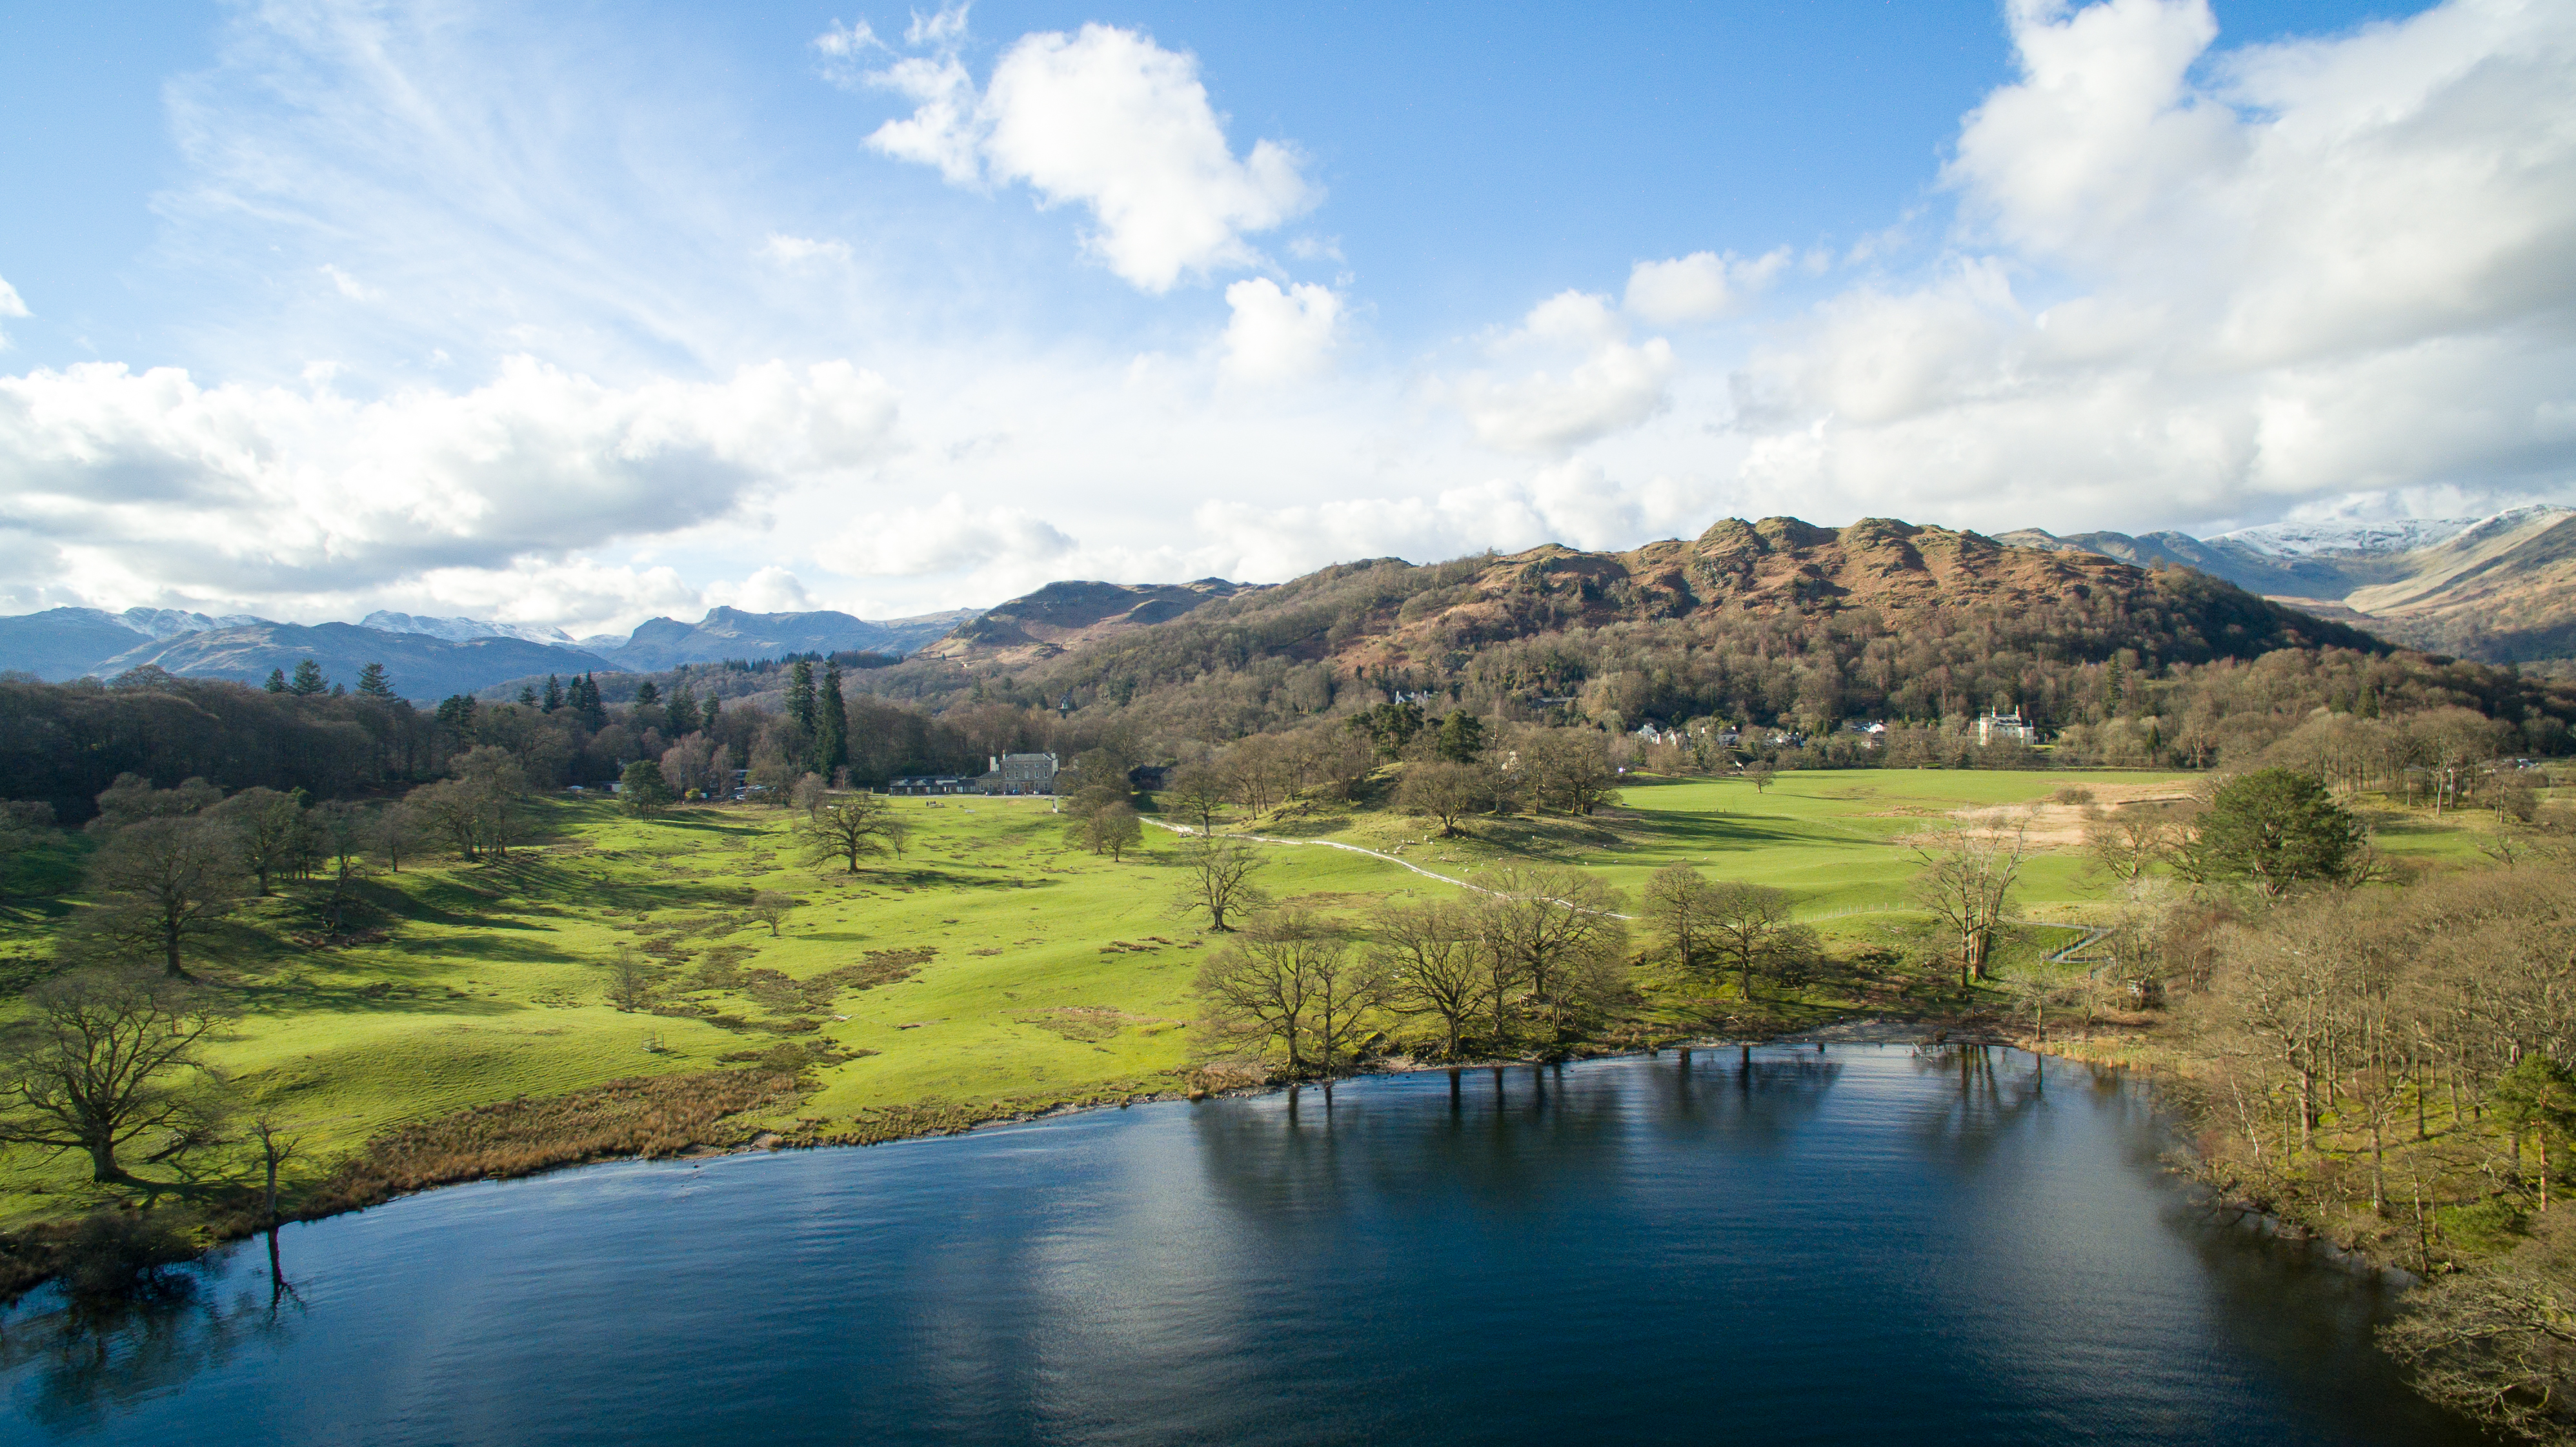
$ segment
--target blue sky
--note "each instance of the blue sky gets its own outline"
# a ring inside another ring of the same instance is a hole
[[[979,6],[935,13],[802,5],[274,4],[11,8],[0,16],[0,544],[27,564],[0,579],[0,608],[143,603],[321,619],[384,606],[603,630],[722,602],[891,614],[994,601],[1056,576],[1277,578],[1354,555],[1444,556],[1551,540],[1610,548],[1776,511],[1831,523],[1873,513],[1962,526],[2205,530],[2294,514],[2459,512],[2568,494],[2576,22],[2553,4],[1813,3],[1654,8]]]

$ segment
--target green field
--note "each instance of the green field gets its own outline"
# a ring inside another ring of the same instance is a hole
[[[849,872],[802,862],[781,812],[735,805],[632,820],[601,802],[540,801],[541,840],[479,865],[427,860],[363,884],[374,941],[312,949],[287,938],[309,928],[311,885],[293,885],[241,912],[202,970],[241,1010],[214,1057],[241,1101],[299,1122],[318,1161],[392,1127],[515,1096],[558,1094],[633,1075],[713,1069],[806,1041],[832,1047],[796,1117],[825,1127],[899,1105],[1034,1108],[1053,1102],[1169,1092],[1191,1063],[1192,975],[1209,944],[1173,907],[1175,835],[1149,828],[1145,848],[1118,862],[1066,849],[1048,800],[895,800],[914,832],[905,854]],[[1621,805],[1589,820],[1477,820],[1466,839],[1432,839],[1426,822],[1381,812],[1305,806],[1237,827],[1376,849],[1438,873],[1461,874],[1509,856],[1578,864],[1633,895],[1652,870],[1682,859],[1718,878],[1776,884],[1799,895],[1803,914],[1843,946],[1924,928],[1904,906],[1913,857],[1901,840],[1958,808],[2040,803],[2064,787],[2187,790],[2192,780],[2167,774],[1860,771],[1786,774],[1762,794],[1743,781],[1633,781]],[[1353,912],[1395,895],[1446,895],[1453,887],[1347,849],[1275,845],[1262,883],[1277,899],[1330,912]],[[83,1162],[21,1150],[9,1156],[0,1222],[70,1215],[93,1199]],[[2028,919],[2076,918],[2103,894],[2069,846],[2034,859],[2021,898]],[[2471,854],[2475,821],[2382,820],[2386,848],[2432,858]],[[608,962],[621,944],[654,961],[657,1014],[611,1007]],[[26,974],[62,913],[58,905],[0,923],[0,956]],[[753,889],[783,890],[801,901],[779,938],[742,915]],[[907,978],[798,989],[828,972],[880,976]],[[2072,811],[2058,806],[2040,818],[2071,829]]]

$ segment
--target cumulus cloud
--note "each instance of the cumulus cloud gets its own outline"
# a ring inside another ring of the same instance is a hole
[[[2576,79],[2576,10],[2495,0],[2461,0],[2345,35],[2209,55],[2217,26],[2202,0],[2114,0],[2080,9],[2028,0],[2011,11],[2021,74],[1966,117],[1945,180],[1959,198],[1962,254],[1913,288],[1866,286],[1830,300],[1736,373],[1738,424],[1751,436],[1747,483],[1777,493],[1957,509],[1990,524],[2148,525],[2255,516],[2357,490],[2456,485],[2489,492],[2561,488],[2576,457],[2576,417],[2562,380],[2576,373],[2576,129],[2553,122]],[[2015,293],[2061,297],[2035,307]]]
[[[904,577],[1003,570],[1060,559],[1076,550],[1075,540],[1038,515],[1015,506],[972,504],[952,492],[929,506],[866,514],[822,550],[823,560],[838,571],[862,577]]]
[[[814,611],[818,606],[805,586],[793,572],[782,566],[772,565],[757,570],[741,582],[711,584],[704,593],[709,605],[731,606],[751,612],[765,613]]]
[[[717,519],[791,481],[853,477],[889,452],[896,402],[882,379],[842,362],[746,367],[722,383],[658,381],[620,389],[524,357],[510,360],[490,383],[466,393],[420,390],[359,402],[318,384],[306,391],[197,383],[186,371],[91,364],[0,378],[0,533],[54,576],[105,595],[175,587],[239,597],[389,588],[435,570],[507,567],[515,557],[557,558],[619,538],[667,533]]]
[[[1225,367],[1230,374],[1257,382],[1289,381],[1311,376],[1323,369],[1336,340],[1344,305],[1338,294],[1319,284],[1294,284],[1285,290],[1267,277],[1234,282],[1225,293],[1232,315],[1224,335]]]
[[[1500,378],[1483,371],[1470,372],[1446,389],[1481,444],[1507,451],[1562,455],[1580,446],[1637,426],[1663,410],[1677,365],[1671,345],[1660,337],[1632,344],[1623,319],[1606,296],[1569,290],[1536,305],[1518,327],[1496,339],[1490,349],[1500,359],[1536,354],[1561,360],[1561,366]]]
[[[1739,308],[1749,296],[1762,290],[1790,263],[1790,250],[1784,247],[1752,260],[1705,251],[1663,261],[1639,261],[1632,268],[1623,306],[1628,313],[1652,325],[1671,325],[1715,319]]]
[[[1164,49],[1140,32],[1091,23],[1076,33],[1032,32],[1009,47],[980,94],[954,48],[963,33],[962,10],[952,21],[916,26],[917,42],[937,46],[935,53],[902,58],[866,78],[915,102],[914,112],[877,128],[867,143],[885,155],[935,167],[954,185],[1025,182],[1045,205],[1082,204],[1097,224],[1084,243],[1111,271],[1141,290],[1164,293],[1184,277],[1258,260],[1246,237],[1280,226],[1320,199],[1293,148],[1262,139],[1241,159],[1235,155],[1190,54]]]

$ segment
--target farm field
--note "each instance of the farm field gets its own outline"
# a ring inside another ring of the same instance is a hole
[[[652,821],[628,818],[603,801],[539,800],[537,841],[476,865],[431,858],[367,879],[357,941],[325,949],[295,941],[312,923],[302,884],[239,913],[199,969],[240,1011],[213,1057],[245,1109],[273,1111],[303,1130],[309,1159],[329,1159],[388,1129],[519,1096],[555,1096],[618,1079],[791,1058],[819,1083],[775,1128],[831,1130],[892,1108],[965,1109],[970,1116],[1171,1091],[1191,1064],[1192,976],[1210,943],[1174,908],[1176,834],[1155,827],[1123,861],[1070,850],[1046,799],[894,800],[913,832],[905,853],[860,868],[805,863],[781,811],[747,806],[684,808]],[[2168,773],[1861,771],[1784,774],[1764,793],[1740,781],[1633,779],[1621,804],[1591,819],[1474,820],[1468,837],[1436,840],[1424,819],[1317,806],[1236,824],[1244,832],[1349,843],[1456,877],[1510,857],[1576,864],[1633,896],[1654,869],[1682,859],[1716,877],[1777,885],[1799,895],[1802,914],[1842,948],[1924,932],[1904,897],[1914,861],[1902,841],[1956,809],[2036,805],[2034,833],[2059,843],[2026,870],[2023,913],[2032,920],[2077,918],[2102,895],[2072,846],[2076,811],[2044,801],[2072,784],[2109,798],[2182,794],[2193,780]],[[1393,896],[1441,897],[1454,887],[1345,848],[1272,846],[1261,883],[1278,901],[1346,915]],[[0,1225],[63,1216],[90,1204],[84,1162],[19,1149],[8,1156]],[[2381,836],[2391,852],[2431,858],[2472,853],[2473,824],[2408,817]],[[49,948],[60,905],[0,920],[0,960],[25,973]],[[648,963],[650,1010],[611,1006],[612,961],[623,947]],[[800,901],[776,937],[744,908],[764,888]]]

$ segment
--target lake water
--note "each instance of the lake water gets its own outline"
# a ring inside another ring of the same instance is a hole
[[[259,1242],[216,1262],[193,1305],[96,1327],[35,1296],[5,1318],[6,1440],[297,1444],[1714,1442],[2429,1443],[2477,1440],[2408,1396],[2367,1344],[2379,1292],[2369,1282],[2202,1218],[2157,1170],[2158,1128],[2139,1092],[2114,1077],[1997,1049],[1923,1058],[1900,1046],[1763,1049],[1378,1079],[1261,1098],[1146,1106],[894,1146],[602,1167],[432,1193],[281,1233],[282,1296]]]

